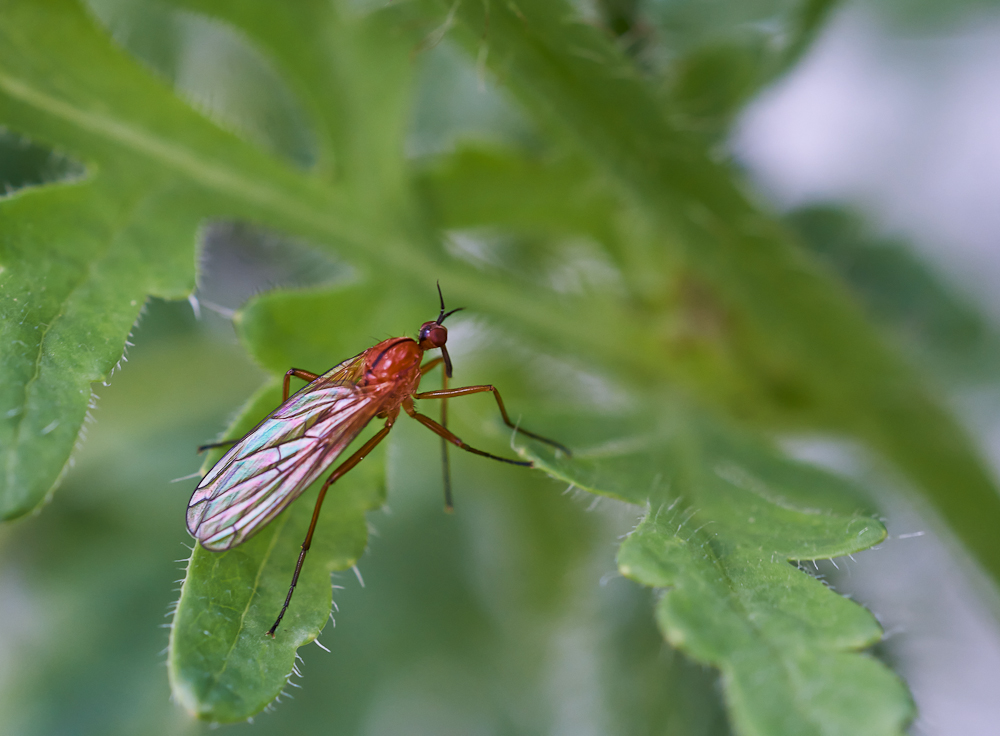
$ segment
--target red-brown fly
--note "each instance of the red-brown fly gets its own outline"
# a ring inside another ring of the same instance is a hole
[[[492,391],[504,422],[511,428],[570,454],[565,446],[513,425],[497,389],[491,385],[446,388],[453,369],[446,347],[447,331],[442,322],[459,309],[447,311],[438,286],[441,310],[437,318],[422,325],[416,340],[406,337],[386,339],[320,375],[294,368],[286,372],[283,385],[283,403],[233,446],[203,478],[190,499],[187,511],[187,529],[207,550],[224,551],[241,544],[271,521],[329,468],[374,418],[386,420],[380,430],[331,472],[321,487],[284,604],[268,633],[272,638],[289,605],[329,487],[362,460],[387,435],[402,410],[442,437],[446,506],[451,511],[452,504],[447,459],[448,443],[475,454],[510,464],[532,467],[532,462],[508,459],[471,447],[446,428],[446,399]],[[442,419],[440,423],[415,410],[414,399],[442,399]],[[422,375],[443,364],[443,389],[417,392]],[[295,377],[309,382],[305,387],[289,397],[290,378]],[[441,355],[422,364],[425,350],[440,349]]]

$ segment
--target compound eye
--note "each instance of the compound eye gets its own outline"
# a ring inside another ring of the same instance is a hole
[[[434,323],[427,331],[426,339],[435,347],[440,347],[446,344],[447,340],[447,330],[444,326]]]
[[[435,321],[424,323],[421,327],[418,334],[418,341],[423,349],[439,348],[445,344],[447,340],[447,329]]]

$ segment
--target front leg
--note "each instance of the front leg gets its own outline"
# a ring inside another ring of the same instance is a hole
[[[290,368],[285,374],[283,384],[283,395],[282,402],[287,401],[289,396],[290,380],[292,376],[299,378],[308,382],[314,381],[320,375],[294,368]]]
[[[437,434],[444,440],[468,452],[505,463],[526,467],[534,467],[532,461],[523,461],[503,457],[471,447],[448,429],[429,417],[416,411],[411,401],[402,403],[404,410],[412,417]]]
[[[430,360],[424,364],[420,368],[420,375],[422,376],[439,365],[443,362],[443,358],[439,357]]]
[[[560,443],[529,431],[513,423],[509,417],[498,390],[493,385],[479,385],[415,393],[413,399],[440,399],[445,400],[456,397],[465,396],[478,393],[491,392],[495,399],[505,424],[516,431],[556,448],[562,452],[568,457],[572,456],[571,451],[565,446]]]

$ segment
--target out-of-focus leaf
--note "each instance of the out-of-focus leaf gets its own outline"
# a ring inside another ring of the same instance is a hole
[[[637,434],[578,450],[571,460],[533,446],[521,450],[547,472],[582,489],[646,506],[650,512],[618,552],[621,572],[643,584],[668,589],[656,612],[666,640],[695,658],[720,669],[731,721],[739,734],[900,734],[913,713],[906,688],[886,667],[867,655],[851,652],[877,643],[882,632],[873,615],[787,563],[846,555],[869,547],[885,537],[885,527],[861,510],[857,492],[844,481],[812,467],[793,462],[676,402],[660,406],[663,419],[632,421]]]
[[[979,311],[926,265],[903,242],[871,234],[860,217],[836,208],[819,206],[797,210],[789,215],[789,222],[800,234],[805,245],[836,272],[853,290],[869,312],[915,359],[943,377],[968,383],[996,382],[1000,366],[1000,333]]]
[[[857,435],[872,443],[907,472],[980,562],[994,576],[1000,575],[1000,538],[993,531],[1000,519],[1000,495],[965,433],[932,396],[923,380],[887,347],[846,292],[801,251],[785,229],[756,210],[740,190],[733,171],[712,161],[701,143],[670,125],[641,77],[597,29],[574,20],[569,7],[556,0],[492,9],[488,21],[490,66],[531,109],[563,131],[568,142],[589,157],[599,171],[617,181],[654,229],[657,238],[680,266],[671,268],[668,256],[642,295],[650,307],[668,308],[678,295],[699,322],[689,332],[695,344],[707,342],[714,355],[687,350],[669,338],[659,345],[675,349],[660,361],[713,402],[725,402],[730,410],[787,429],[820,429]],[[487,21],[483,6],[462,3],[457,10],[461,40],[472,53],[480,53]]]
[[[599,181],[586,161],[567,159],[528,158],[506,149],[463,146],[452,155],[431,159],[419,180],[428,201],[429,209],[441,226],[447,228],[472,228],[493,224],[563,235],[569,232],[591,233],[596,237],[610,238],[621,201]]]
[[[877,0],[873,2],[865,2],[860,6],[910,34],[915,30],[937,32],[943,27],[960,23],[981,14],[996,12],[996,0],[961,0],[949,3],[939,3],[932,0]]]
[[[412,333],[422,322],[434,317],[434,296],[425,289],[388,288],[379,281],[368,281],[339,288],[266,293],[252,299],[236,316],[237,328],[246,346],[261,365],[274,374],[282,374],[292,367],[323,374],[335,365],[387,337]]]
[[[54,182],[78,179],[85,175],[85,169],[79,162],[0,127],[0,196],[6,196],[19,189],[29,186],[36,186]]]
[[[317,164],[317,142],[299,101],[265,55],[247,41],[246,37],[230,25],[218,22],[203,13],[186,12],[155,0],[89,0],[88,5],[108,28],[116,41],[170,82],[179,93],[225,128],[238,131],[242,136],[304,168]]]
[[[421,20],[408,15],[407,8],[386,8],[381,12],[368,12],[366,8],[315,0],[305,0],[279,10],[268,2],[242,2],[231,0],[175,0],[170,4],[226,21],[245,33],[273,59],[304,104],[317,131],[320,150],[316,173],[331,181],[351,184],[347,193],[361,210],[355,214],[392,233],[397,227],[410,225],[403,153],[412,70],[412,54],[420,40]]]
[[[808,47],[837,3],[833,0],[764,0],[704,3],[690,0],[670,1],[605,0],[599,4],[601,18],[627,54],[636,59],[639,66],[648,72],[663,96],[672,119],[679,127],[705,134],[711,141],[723,136],[736,113],[757,91],[791,66]]]

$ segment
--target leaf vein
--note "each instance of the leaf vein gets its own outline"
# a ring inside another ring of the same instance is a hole
[[[230,661],[235,648],[245,627],[245,620],[260,584],[261,577],[280,536],[290,517],[285,514],[278,523],[278,527],[261,559],[247,602],[240,616],[240,622],[228,652],[224,658],[222,667],[213,677],[213,688],[218,684]]]

